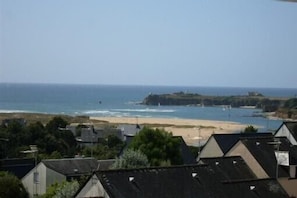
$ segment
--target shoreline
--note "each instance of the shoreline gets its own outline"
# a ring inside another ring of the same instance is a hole
[[[172,133],[175,136],[182,136],[184,140],[188,145],[192,145],[196,146],[200,143],[201,144],[205,143],[212,134],[217,133],[215,134],[228,133],[234,133],[238,132],[243,131],[246,125],[240,123],[223,121],[203,120],[190,119],[174,118],[150,118],[136,117],[138,118],[132,117],[90,117],[90,120],[107,122],[111,124],[138,124],[148,126],[155,128],[162,128],[167,131]]]
[[[138,124],[155,128],[162,128],[168,132],[170,132],[175,136],[182,136],[184,140],[188,145],[192,145],[197,146],[200,142],[200,146],[201,145],[206,142],[211,135],[215,133],[217,134],[226,133],[237,133],[242,131],[248,126],[237,122],[226,121],[204,120],[191,119],[175,118],[161,118],[155,117],[151,118],[141,117],[102,117],[98,116],[94,117],[90,116],[72,116],[60,114],[51,114],[29,113],[0,113],[0,120],[6,119],[17,118],[23,118],[29,123],[35,122],[39,121],[45,124],[51,119],[55,116],[60,116],[67,120],[70,123],[84,123],[93,122],[94,125],[101,124]]]

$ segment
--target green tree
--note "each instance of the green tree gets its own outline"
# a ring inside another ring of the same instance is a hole
[[[54,132],[59,131],[59,128],[65,128],[68,123],[63,118],[59,117],[55,117],[47,123],[46,128],[48,131],[49,132]]]
[[[122,147],[123,145],[123,141],[115,135],[109,135],[107,138],[107,144],[109,148],[111,148]]]
[[[251,125],[250,125],[246,127],[243,132],[246,133],[254,133],[258,132],[258,129]]]
[[[6,198],[7,197],[24,198],[28,198],[29,196],[23,185],[19,179],[15,176],[6,172],[0,172],[0,197]]]
[[[79,184],[78,181],[74,180],[69,182],[68,181],[64,181],[61,183],[55,183],[50,186],[45,194],[40,197],[42,198],[69,198],[73,197],[75,193],[76,193],[79,188]]]
[[[123,169],[134,168],[149,167],[149,165],[148,158],[139,150],[133,151],[135,150],[130,149],[126,149],[128,150],[124,151],[123,155],[116,159],[115,163],[112,165],[112,169]]]
[[[118,152],[114,149],[109,149],[107,145],[100,144],[98,144],[93,146],[87,147],[86,147],[82,150],[82,154],[85,156],[91,156],[97,159],[103,160],[106,159],[114,159],[116,157],[117,153]]]
[[[174,165],[182,164],[181,152],[180,149],[180,142],[177,138],[173,138],[172,133],[167,132],[163,129],[153,129],[144,127],[133,139],[129,147],[134,150],[139,150],[147,156],[149,163],[153,166],[159,166],[165,162],[165,164],[169,164]]]

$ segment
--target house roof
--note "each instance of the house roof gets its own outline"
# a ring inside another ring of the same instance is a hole
[[[105,160],[98,160],[98,170],[106,170],[110,169],[111,166],[115,163],[115,159],[109,159]]]
[[[283,137],[278,138],[276,139],[272,137],[265,137],[259,138],[242,138],[241,141],[246,147],[258,162],[268,175],[268,176],[273,178],[276,177],[276,162],[277,164],[275,153],[278,149],[277,146],[279,145],[273,144],[276,140],[280,142],[279,147],[279,151],[289,151],[290,149],[290,143],[287,138]],[[283,166],[278,166],[278,177],[288,177],[288,173]]]
[[[263,197],[276,197],[274,198],[281,197],[289,197],[289,196],[278,182],[277,180],[269,178],[265,179],[247,180],[230,181],[226,182],[226,186],[229,188],[237,189],[238,192],[241,192],[240,196],[241,198],[246,197],[258,197],[256,198]],[[230,191],[226,191],[226,193],[230,193]],[[232,194],[229,196],[232,197]]]
[[[147,198],[153,198],[157,197],[168,198],[181,198],[188,197],[186,198],[203,197],[212,198],[216,197],[225,198],[239,197],[243,198],[264,197],[289,197],[283,189],[275,180],[251,180],[236,182],[224,182],[225,175],[221,172],[209,165],[192,165],[190,166],[157,167],[137,169],[98,171],[96,174],[110,198],[134,198],[138,197]],[[269,181],[270,181],[274,188],[271,191]],[[256,194],[254,189],[257,189]]]
[[[66,176],[77,176],[87,174],[89,174],[98,168],[98,162],[96,159],[92,158],[70,158],[68,159],[55,159],[43,160],[42,162],[46,167]]]
[[[199,164],[201,163],[203,164],[207,164],[217,171],[224,175],[225,177],[224,179],[228,181],[232,180],[247,179],[254,179],[258,178],[256,176],[243,159],[239,156],[230,156],[226,157],[222,157],[202,158],[200,159]]]
[[[180,143],[181,155],[181,156],[183,160],[183,164],[195,164],[197,163],[195,158],[193,154],[190,149],[185,142],[182,136],[174,136],[172,137],[178,139]]]
[[[16,158],[12,158],[14,159],[1,159],[0,162],[0,171],[6,171],[11,173],[18,177],[20,179],[24,177],[28,172],[34,168],[35,164],[35,160],[32,158],[26,158],[22,159]]]
[[[235,145],[240,138],[244,138],[259,137],[263,137],[272,136],[272,133],[235,133],[233,134],[214,134],[212,135],[216,141],[223,153],[226,154],[229,150],[230,149]]]
[[[120,129],[123,134],[122,135],[134,136],[135,135],[141,130],[143,129],[143,126],[142,126],[138,124],[121,124],[119,125],[118,125],[117,129]]]

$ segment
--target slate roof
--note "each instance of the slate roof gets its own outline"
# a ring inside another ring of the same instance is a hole
[[[29,158],[19,159],[13,158],[15,159],[1,159],[0,162],[0,171],[6,171],[11,173],[18,177],[20,179],[24,177],[27,173],[35,167],[35,161],[33,158]]]
[[[115,159],[109,159],[105,160],[98,160],[98,170],[106,170],[110,169],[111,166],[115,163]]]
[[[281,142],[279,149],[279,151],[289,151],[291,146],[290,147],[290,143],[287,138],[283,137],[277,138],[261,137],[263,138],[242,138],[241,141],[247,148],[254,157],[265,171],[268,175],[268,176],[273,178],[276,177],[276,162],[275,151],[277,151],[277,146],[272,144],[275,140],[277,140]],[[289,175],[284,166],[279,166],[279,171],[278,176],[281,177],[288,177]]]
[[[265,197],[276,198],[289,197],[282,187],[280,186],[278,182],[272,179],[262,180],[243,180],[231,182],[223,181],[226,179],[225,175],[208,165],[194,165],[190,166],[157,167],[137,169],[98,171],[96,174],[110,198],[174,198],[195,198],[199,197],[204,198],[242,198]]]
[[[238,197],[242,198],[249,197],[253,198],[253,197],[257,198],[261,197],[265,198],[276,197],[274,198],[281,197],[289,197],[289,196],[278,182],[277,180],[273,179],[269,178],[271,179],[262,179],[252,180],[232,181],[224,183],[229,187],[226,188],[232,188],[237,190],[235,191],[240,192],[240,193]],[[233,196],[233,192],[231,190],[231,195],[230,193],[229,195],[230,191],[226,191],[226,194],[231,197]]]
[[[213,136],[223,153],[226,154],[229,150],[230,149],[235,145],[240,138],[244,138],[259,137],[263,137],[272,136],[272,133],[236,133],[232,134],[213,134]]]
[[[97,170],[98,166],[98,162],[96,159],[92,158],[71,158],[67,159],[53,159],[43,160],[42,162],[46,167],[66,176],[67,177],[73,177],[87,174],[91,174],[94,170]]]
[[[222,157],[202,158],[200,159],[199,164],[206,164],[212,167],[215,171],[220,173],[224,175],[225,176],[225,180],[229,181],[231,180],[250,179],[254,179],[258,178],[256,176],[243,159],[239,156],[230,156],[226,157]]]
[[[180,142],[180,144],[181,156],[183,160],[183,164],[187,165],[192,164],[197,164],[196,160],[193,154],[190,149],[187,145],[182,137],[183,136],[173,136],[173,138],[175,138],[179,140]]]

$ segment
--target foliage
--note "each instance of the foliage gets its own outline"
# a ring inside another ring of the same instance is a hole
[[[291,109],[296,109],[297,107],[297,98],[292,98],[288,100],[287,100],[284,105],[284,108]]]
[[[195,147],[197,146],[188,146],[195,159],[198,157],[199,150],[200,152],[203,148],[203,146],[200,146],[200,149],[199,146]]]
[[[57,183],[57,182],[53,184],[48,188],[46,193],[40,197],[43,198],[69,198],[73,197],[75,193],[76,193],[79,188],[79,184],[78,181],[74,180],[69,182],[68,181],[64,181],[61,183]]]
[[[124,144],[123,141],[116,136],[114,135],[110,135],[105,139],[100,139],[99,143],[93,146],[83,148],[82,153],[85,156],[91,156],[97,159],[102,159],[100,160],[109,159],[114,159],[121,150]]]
[[[246,133],[255,133],[259,130],[258,129],[251,125],[250,125],[246,127],[243,132]]]
[[[115,135],[109,135],[107,138],[107,145],[109,148],[113,148],[122,147],[123,145],[123,144],[122,140]]]
[[[6,125],[1,125],[0,130],[0,136],[1,140],[8,140],[6,141],[1,141],[0,152],[0,158],[12,157],[20,157],[25,156],[19,151],[30,150],[29,145],[37,145],[38,149],[38,154],[40,154],[42,158],[49,158],[53,157],[72,156],[76,153],[76,141],[74,136],[71,131],[64,130],[60,130],[60,127],[65,127],[67,123],[66,121],[59,117],[54,117],[52,121],[51,119],[45,128],[42,123],[38,122],[27,125],[23,125],[16,121],[11,122]]]
[[[123,155],[118,158],[117,157],[115,162],[112,166],[113,169],[123,169],[134,168],[149,167],[149,165],[148,158],[139,150],[126,149],[128,150],[124,151]]]
[[[82,154],[89,157],[91,156],[97,159],[102,159],[100,160],[106,159],[110,159],[115,158],[115,157],[117,153],[115,150],[111,149],[109,149],[106,145],[98,144],[93,146],[87,147],[86,147],[82,150]]]
[[[166,162],[167,160],[170,164],[175,165],[182,164],[182,161],[180,149],[180,142],[177,138],[173,138],[172,133],[168,133],[163,129],[153,129],[144,127],[133,139],[129,147],[134,150],[139,150],[147,156],[149,163],[153,166],[160,166],[162,162]]]
[[[47,123],[46,127],[47,131],[51,132],[55,131],[59,131],[59,128],[65,128],[68,123],[63,118],[59,117],[55,117]]]
[[[20,180],[15,176],[6,172],[0,172],[0,197],[7,197],[24,198],[28,198],[29,196]]]

